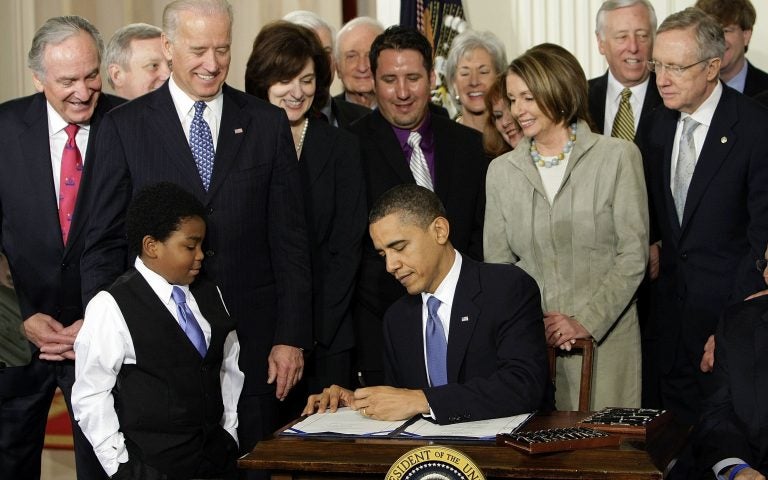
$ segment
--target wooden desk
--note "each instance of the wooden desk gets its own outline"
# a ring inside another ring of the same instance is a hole
[[[687,430],[670,422],[657,436],[646,443],[642,438],[626,436],[619,447],[573,451],[530,456],[508,447],[500,447],[490,443],[461,443],[439,442],[462,451],[476,463],[488,478],[585,479],[606,479],[619,480],[642,479],[661,479],[666,466],[683,446]],[[273,480],[301,479],[362,478],[382,478],[394,462],[406,451],[429,442],[410,439],[374,439],[328,440],[313,438],[282,437],[260,442],[252,452],[239,461],[239,468],[271,470]],[[524,430],[570,426],[586,416],[586,412],[555,412],[549,415],[534,417]]]

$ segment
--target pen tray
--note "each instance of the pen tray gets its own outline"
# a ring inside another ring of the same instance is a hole
[[[557,428],[497,435],[496,440],[497,445],[508,446],[523,452],[531,454],[616,446],[620,444],[621,438],[601,431],[582,427],[568,427],[566,428]]]
[[[596,412],[580,421],[577,426],[600,430],[609,433],[646,437],[652,437],[657,430],[671,419],[671,414],[664,410],[637,408],[608,407]]]

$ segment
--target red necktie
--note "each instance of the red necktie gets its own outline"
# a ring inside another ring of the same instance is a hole
[[[68,136],[67,142],[63,150],[60,175],[59,206],[59,218],[62,234],[63,242],[66,245],[76,202],[83,166],[81,154],[77,145],[75,138],[80,127],[75,124],[69,124],[65,129]]]

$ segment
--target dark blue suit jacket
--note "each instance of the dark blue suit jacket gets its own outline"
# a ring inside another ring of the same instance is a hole
[[[266,384],[267,357],[274,343],[306,348],[312,346],[310,264],[303,199],[294,146],[284,111],[225,85],[223,89],[223,109],[210,188],[205,192],[166,82],[161,88],[128,103],[107,115],[97,140],[98,166],[93,173],[94,188],[99,192],[91,201],[92,217],[87,229],[86,248],[82,262],[85,301],[107,286],[125,270],[127,259],[124,225],[125,212],[133,196],[143,187],[161,181],[171,181],[192,192],[206,207],[208,215],[203,271],[220,287],[229,312],[238,323],[238,334],[241,346],[240,365],[246,376],[244,394],[267,393],[275,388]]]
[[[662,242],[660,272],[657,284],[657,311],[648,334],[660,342],[660,364],[671,369],[680,338],[691,363],[698,366],[707,337],[714,333],[720,314],[727,305],[741,301],[748,295],[764,287],[762,276],[755,268],[755,261],[763,256],[768,240],[768,143],[765,138],[768,127],[768,112],[752,100],[726,86],[717,106],[691,181],[686,201],[682,226],[678,221],[670,186],[672,150],[679,112],[659,107],[643,140],[643,157],[647,168],[648,188],[655,208]]]
[[[714,373],[715,391],[711,397],[705,400],[701,424],[697,428],[695,448],[698,459],[697,463],[707,470],[711,479],[711,467],[718,462],[727,458],[740,458],[766,475],[768,472],[768,365],[768,296],[762,296],[733,306],[726,310],[717,330]]]
[[[66,326],[82,318],[84,309],[81,299],[81,279],[80,260],[84,245],[84,227],[91,211],[88,207],[89,199],[96,192],[92,180],[94,168],[98,161],[94,144],[105,113],[124,100],[102,93],[90,122],[90,130],[80,188],[67,245],[63,244],[58,216],[58,209],[52,174],[46,98],[42,93],[6,102],[0,106],[0,129],[5,132],[0,141],[0,166],[0,245],[8,258],[23,319],[37,313],[48,314]],[[22,368],[0,370],[0,395],[21,395],[38,389],[37,380],[24,372]]]
[[[548,383],[546,347],[539,290],[535,281],[517,266],[481,263],[464,256],[451,312],[447,357],[448,384],[429,388],[424,357],[422,321],[422,295],[407,295],[391,305],[384,318],[385,373],[388,385],[402,388],[423,389],[438,422],[442,424],[502,417],[535,411],[545,404]]]

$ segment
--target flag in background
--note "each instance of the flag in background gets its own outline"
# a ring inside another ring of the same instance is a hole
[[[452,118],[457,114],[457,106],[449,97],[445,75],[445,65],[449,49],[455,36],[464,31],[467,27],[461,0],[401,0],[400,25],[416,28],[426,36],[432,43],[436,76],[436,88],[432,93],[432,101],[447,108]]]

